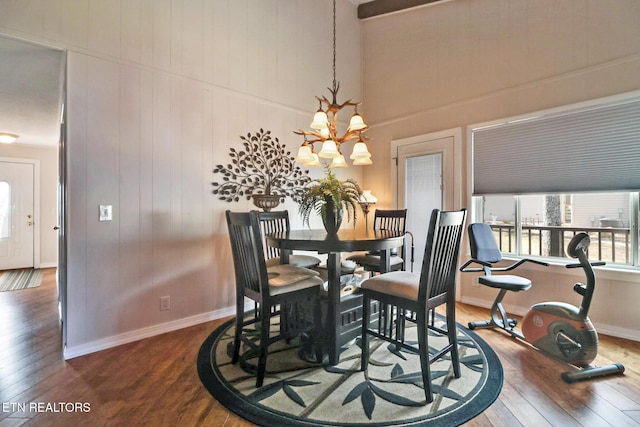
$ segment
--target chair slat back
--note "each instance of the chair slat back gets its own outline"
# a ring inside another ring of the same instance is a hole
[[[376,209],[374,216],[374,230],[389,230],[398,232],[403,234],[406,233],[406,217],[407,209],[395,210],[384,210]],[[404,256],[404,242],[403,245],[399,247],[401,249],[400,256]],[[398,249],[392,249],[392,255],[398,254]]]
[[[233,212],[226,210],[226,216],[233,258],[236,281],[236,290],[239,295],[244,295],[261,303],[269,295],[268,286],[268,278],[264,255],[261,230],[257,211],[246,212]]]
[[[288,211],[275,211],[273,212],[258,212],[263,238],[263,248],[267,259],[279,257],[280,256],[280,252],[279,248],[274,247],[267,245],[263,235],[280,232],[285,232],[290,230],[290,225]]]
[[[397,231],[402,233],[406,233],[406,215],[407,211],[406,209],[398,210],[384,210],[376,209],[374,216],[374,230],[388,230]]]
[[[466,217],[466,210],[444,212],[434,209],[431,216],[424,259],[421,274],[419,296],[419,301],[429,300],[447,295],[453,298],[455,294],[455,287],[461,243],[464,231],[464,224]]]

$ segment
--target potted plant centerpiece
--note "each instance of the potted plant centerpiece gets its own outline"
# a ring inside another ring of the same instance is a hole
[[[355,180],[350,178],[343,181],[339,180],[326,164],[325,166],[326,174],[322,179],[313,180],[310,185],[306,186],[299,202],[299,212],[303,220],[303,223],[309,226],[309,219],[312,212],[317,212],[321,217],[325,228],[328,233],[332,234],[336,234],[341,225],[345,209],[347,213],[347,220],[350,220],[352,215],[355,224],[358,203],[362,194],[362,190]]]
[[[230,202],[237,201],[243,196],[248,200],[252,198],[255,205],[265,211],[269,211],[277,206],[287,195],[298,203],[303,191],[303,187],[311,181],[308,175],[308,170],[303,171],[300,167],[295,165],[295,159],[276,138],[271,138],[271,132],[260,129],[254,136],[250,133],[240,137],[243,142],[244,149],[238,150],[230,148],[231,163],[226,165],[218,164],[212,172],[223,174],[221,183],[213,182],[214,189],[213,194],[218,195],[220,200]]]

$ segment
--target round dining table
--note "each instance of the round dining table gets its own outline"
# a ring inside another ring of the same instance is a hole
[[[329,364],[334,365],[338,363],[341,347],[360,334],[361,327],[361,296],[355,295],[342,301],[340,296],[341,252],[368,251],[379,251],[380,257],[380,272],[387,272],[390,268],[390,250],[403,245],[404,234],[399,232],[387,230],[341,229],[335,234],[328,234],[325,230],[313,229],[300,229],[267,234],[265,238],[267,244],[280,249],[281,263],[288,263],[290,254],[292,250],[314,251],[327,254],[328,294],[326,325],[317,319],[318,323],[319,335],[323,337],[323,351],[328,354]]]

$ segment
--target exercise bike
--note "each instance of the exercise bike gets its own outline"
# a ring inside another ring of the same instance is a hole
[[[605,265],[604,262],[590,262],[586,254],[590,243],[589,235],[585,233],[577,233],[568,245],[567,253],[570,257],[579,259],[579,263],[567,264],[567,268],[583,268],[586,276],[586,284],[575,283],[573,290],[583,297],[579,308],[564,302],[546,302],[533,305],[524,316],[521,329],[522,333],[514,329],[516,323],[515,319],[507,319],[504,310],[498,300],[499,311],[502,315],[502,320],[492,313],[492,320],[487,322],[470,322],[470,329],[477,327],[498,327],[504,329],[512,335],[524,340],[546,354],[575,366],[578,370],[561,373],[561,378],[568,383],[622,373],[626,369],[619,363],[603,366],[590,366],[591,362],[597,357],[598,341],[597,331],[588,317],[588,313],[595,288],[596,280],[593,266]],[[471,268],[461,271],[473,271]]]

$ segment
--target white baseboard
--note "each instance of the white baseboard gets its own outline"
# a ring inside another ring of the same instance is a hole
[[[235,315],[236,311],[235,306],[221,309],[177,320],[136,330],[75,346],[66,346],[64,350],[64,359],[67,360],[124,344],[192,326],[206,322],[226,317]]]
[[[55,262],[51,262],[47,263],[41,263],[37,266],[34,266],[34,268],[44,269],[45,268],[57,268],[58,264]]]
[[[640,331],[634,329],[622,328],[615,326],[606,324],[599,322],[596,327],[598,334],[611,336],[626,339],[637,341],[640,341]]]
[[[640,341],[640,331],[636,329],[621,328],[621,327],[606,324],[606,323],[599,322],[595,326],[599,334],[637,341]],[[471,297],[462,297],[460,302],[471,305],[488,309],[490,309],[494,301],[488,301],[483,299],[479,299]],[[503,304],[505,309],[508,313],[520,316],[524,316],[529,308]],[[477,319],[480,320],[487,320],[485,319]]]

